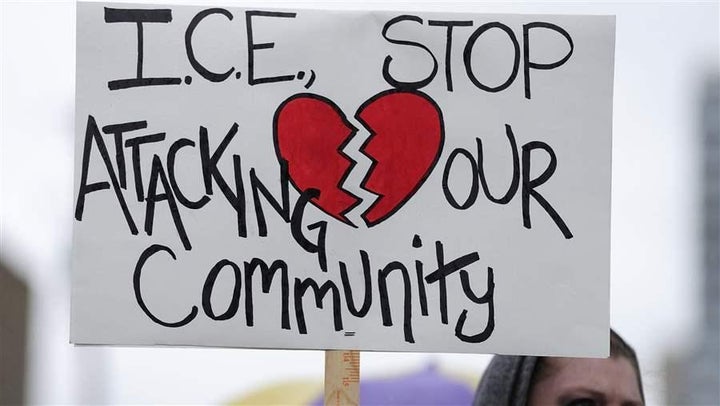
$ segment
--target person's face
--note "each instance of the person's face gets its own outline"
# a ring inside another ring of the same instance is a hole
[[[643,404],[634,368],[627,359],[619,357],[603,359],[575,358],[545,358],[543,370],[530,391],[528,406],[548,405],[563,406],[637,406]]]

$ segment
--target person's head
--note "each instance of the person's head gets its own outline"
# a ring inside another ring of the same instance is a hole
[[[489,405],[528,406],[544,405],[567,406],[632,406],[644,404],[644,397],[638,361],[634,350],[613,331],[610,333],[610,357],[605,359],[546,357],[518,356],[495,356],[482,378],[475,396],[474,405]]]
[[[623,341],[615,332],[611,330],[610,357],[605,359],[599,358],[581,358],[539,357],[535,364],[528,395],[528,405],[591,406],[617,405],[622,406],[638,406],[644,403],[642,384],[638,361],[634,350]]]

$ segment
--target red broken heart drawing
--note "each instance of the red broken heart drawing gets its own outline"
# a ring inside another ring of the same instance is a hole
[[[393,215],[417,192],[436,165],[444,143],[444,128],[441,110],[430,97],[419,91],[389,90],[375,95],[360,106],[354,117],[372,133],[360,149],[373,162],[360,187],[380,196],[361,216],[369,228],[376,225]],[[343,188],[343,183],[355,165],[355,161],[342,151],[357,131],[336,104],[329,99],[315,94],[301,93],[290,97],[279,106],[274,116],[274,141],[278,158],[286,162],[290,181],[300,193],[314,188],[320,192],[311,202],[326,213],[341,221],[354,226],[345,215],[363,200]]]

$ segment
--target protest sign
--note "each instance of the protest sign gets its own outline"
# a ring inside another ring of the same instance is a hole
[[[601,356],[608,354],[611,148],[614,18],[602,16],[494,15],[452,13],[284,10],[80,3],[77,12],[77,79],[71,341],[78,344],[168,345],[500,353]]]

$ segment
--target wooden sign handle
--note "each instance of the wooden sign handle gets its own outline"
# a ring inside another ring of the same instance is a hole
[[[360,352],[351,350],[325,350],[325,357],[324,406],[359,406],[360,365]]]

